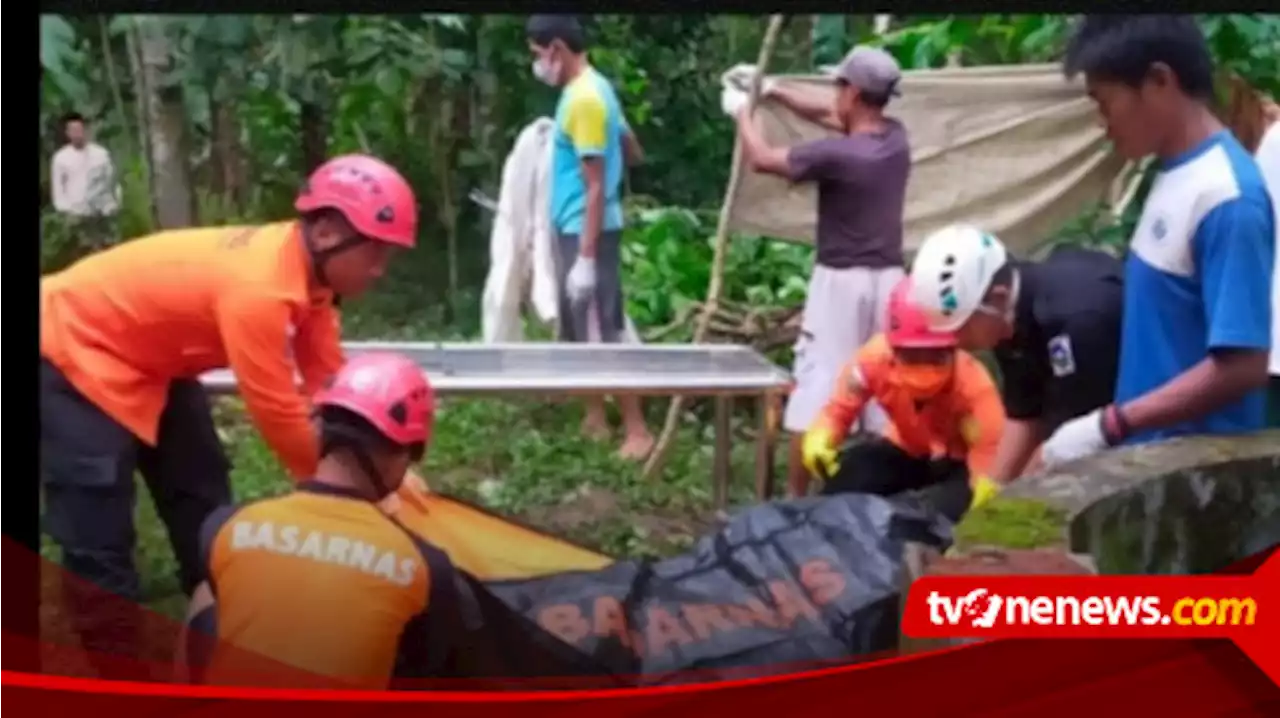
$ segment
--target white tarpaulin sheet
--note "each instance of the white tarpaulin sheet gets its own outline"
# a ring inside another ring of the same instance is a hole
[[[894,98],[887,111],[906,125],[914,156],[905,211],[905,243],[910,251],[930,232],[956,221],[970,222],[994,232],[1015,252],[1026,253],[1051,236],[1063,224],[1098,201],[1114,202],[1121,197],[1127,164],[1111,150],[1092,103],[1086,95],[1082,83],[1066,81],[1058,64],[916,70],[904,73],[900,97]],[[816,220],[816,186],[799,184],[744,169],[729,227],[733,231],[812,243]],[[803,119],[776,102],[765,99],[755,112],[770,143],[788,146],[832,135],[830,131]],[[780,85],[795,85],[834,99],[835,83],[823,75],[782,75],[771,78]],[[724,74],[724,84],[746,90],[754,70],[749,66],[740,66]]]

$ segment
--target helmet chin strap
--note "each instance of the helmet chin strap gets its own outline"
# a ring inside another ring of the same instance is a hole
[[[303,233],[304,242],[310,256],[313,272],[320,285],[326,288],[331,288],[325,269],[328,260],[337,255],[364,243],[366,239],[359,235],[353,235],[346,238],[331,247],[319,250],[315,245],[314,239],[310,228],[304,228]]]
[[[981,304],[976,308],[978,312],[1004,320],[1011,328],[1014,324],[1016,319],[1017,306],[1020,295],[1020,273],[1015,269],[1012,274],[1006,307],[1002,310],[987,304]]]
[[[355,459],[356,463],[369,481],[375,495],[375,500],[380,501],[394,491],[385,479],[384,475],[378,469],[364,445],[356,436],[343,429],[337,429],[334,437],[322,447],[321,456],[325,455],[338,448],[345,448]]]
[[[373,486],[377,499],[381,500],[395,491],[389,487],[382,474],[377,469],[367,451],[360,447],[353,447],[352,451],[358,463]]]
[[[1017,307],[1020,296],[1020,273],[1015,267],[1012,273],[1011,284],[1005,315],[1006,320],[1012,325],[1016,317]]]

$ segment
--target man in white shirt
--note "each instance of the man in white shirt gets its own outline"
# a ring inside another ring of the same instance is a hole
[[[108,150],[89,139],[86,119],[78,113],[70,113],[63,118],[63,129],[68,142],[53,155],[50,178],[53,206],[69,223],[73,232],[81,242],[91,249],[97,249],[110,244],[114,235],[113,220],[118,211],[120,202],[120,190]]]
[[[1255,156],[1268,191],[1273,199],[1273,207],[1276,217],[1277,234],[1280,235],[1280,109],[1273,105],[1267,108],[1270,122],[1259,143]],[[1280,252],[1278,252],[1272,287],[1272,344],[1269,364],[1268,415],[1268,426],[1280,428]]]

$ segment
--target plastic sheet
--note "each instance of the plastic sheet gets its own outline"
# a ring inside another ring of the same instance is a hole
[[[459,572],[458,633],[450,639],[467,649],[456,652],[455,675],[549,677],[594,676],[618,685],[649,685],[687,681],[694,670],[701,680],[771,666],[839,662],[895,648],[898,638],[898,616],[904,568],[904,545],[909,541],[939,546],[950,540],[950,526],[933,512],[908,502],[863,495],[842,495],[771,503],[744,510],[682,555],[659,561],[622,561],[598,570],[571,572],[525,580],[482,582]]]

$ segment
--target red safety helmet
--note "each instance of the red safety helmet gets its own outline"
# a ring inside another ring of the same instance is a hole
[[[417,203],[412,189],[406,179],[395,169],[381,160],[367,155],[353,154],[330,159],[314,171],[303,186],[295,202],[295,208],[300,214],[328,208],[340,212],[355,230],[364,237],[406,248],[415,247],[417,227]]]
[[[362,418],[389,440],[400,446],[424,446],[430,437],[435,411],[434,394],[429,382],[418,364],[403,355],[392,353],[369,353],[359,355],[348,361],[338,372],[332,383],[316,397],[317,408],[334,407],[344,409]]]
[[[952,348],[958,346],[957,338],[953,332],[931,331],[926,313],[911,301],[911,277],[905,277],[892,289],[888,303],[888,343],[895,348]]]

